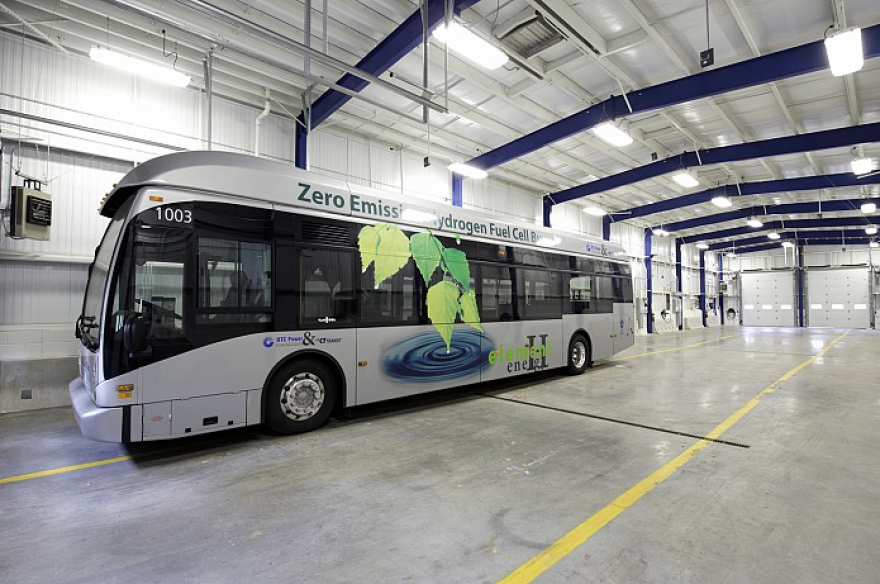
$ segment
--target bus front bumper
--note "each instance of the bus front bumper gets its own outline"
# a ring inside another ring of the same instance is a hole
[[[74,412],[78,424],[83,435],[94,440],[112,442],[122,442],[123,408],[103,408],[96,406],[88,392],[81,378],[77,377],[69,384],[69,388]]]

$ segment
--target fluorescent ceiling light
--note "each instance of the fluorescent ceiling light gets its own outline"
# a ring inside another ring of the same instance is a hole
[[[870,243],[869,241],[869,247],[874,248],[880,247],[880,243],[879,243],[875,241],[871,241]]]
[[[605,122],[592,128],[592,132],[598,137],[609,144],[616,147],[623,147],[633,143],[633,139],[628,133],[611,122]]]
[[[671,177],[676,183],[685,188],[692,188],[700,185],[699,181],[689,173],[685,172],[681,172],[676,174]]]
[[[436,28],[433,33],[434,37],[443,44],[447,44],[450,50],[486,69],[493,70],[503,66],[509,59],[505,53],[464,27],[455,22],[451,22],[448,29],[443,25]]]
[[[701,242],[696,244],[696,248],[704,250],[709,249],[709,245]]]
[[[657,236],[664,237],[670,235],[670,233],[661,227],[659,228],[654,228],[652,231],[653,234]]]
[[[864,64],[861,30],[857,28],[833,34],[824,41],[831,71],[834,76],[841,76],[855,72],[861,69]]]
[[[776,240],[780,239],[781,235],[775,232],[771,232],[767,234],[767,237],[772,240]]]
[[[784,241],[782,242],[781,243],[782,247],[786,248],[790,248],[795,246],[794,245],[792,242],[788,241]]]
[[[730,258],[734,258],[736,257],[736,253],[733,251],[731,251],[726,253],[726,257]]]
[[[860,208],[862,213],[867,214],[873,214],[876,210],[876,204],[872,202],[868,202],[861,204]]]
[[[584,212],[592,216],[601,217],[607,214],[605,210],[597,206],[589,206],[582,208]]]
[[[877,234],[878,230],[878,228],[874,226],[869,227],[865,228],[865,233],[868,235],[873,235]]]
[[[455,162],[446,167],[453,172],[469,178],[482,179],[486,178],[488,174],[485,170],[462,163]]]
[[[90,51],[90,58],[95,61],[115,68],[160,82],[179,87],[185,87],[192,81],[190,76],[165,66],[155,64],[110,50],[98,47],[92,47]]]
[[[747,225],[750,227],[755,228],[759,228],[763,226],[763,222],[759,220],[759,219],[755,217],[752,217],[747,220]]]
[[[732,206],[731,200],[725,196],[721,195],[712,198],[711,201],[714,206],[721,208],[728,208]]]
[[[855,175],[861,175],[869,173],[873,170],[873,162],[871,158],[859,158],[851,161],[851,165],[852,171]]]

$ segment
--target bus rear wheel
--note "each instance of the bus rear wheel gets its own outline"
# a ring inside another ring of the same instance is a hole
[[[567,362],[567,372],[571,375],[578,375],[584,372],[591,364],[591,348],[586,338],[581,334],[577,334],[572,337],[569,346]]]
[[[281,434],[293,434],[314,430],[325,423],[333,409],[337,397],[336,379],[332,371],[325,364],[315,361],[296,361],[281,368],[273,377],[268,387],[265,401],[266,407],[266,422],[270,429]]]

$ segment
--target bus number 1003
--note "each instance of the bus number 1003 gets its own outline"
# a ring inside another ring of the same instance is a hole
[[[177,223],[183,223],[187,224],[192,223],[192,211],[185,209],[166,207],[160,207],[155,208],[159,220],[161,221]]]

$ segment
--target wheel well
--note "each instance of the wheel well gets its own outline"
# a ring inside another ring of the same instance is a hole
[[[324,364],[330,369],[334,376],[339,391],[333,413],[335,414],[342,410],[346,401],[347,388],[342,368],[337,360],[329,355],[318,351],[307,350],[294,353],[279,361],[272,369],[269,373],[264,382],[261,400],[261,420],[265,422],[265,395],[270,383],[279,370],[289,364],[300,361],[316,361]]]
[[[578,334],[582,335],[586,340],[589,351],[589,360],[591,364],[593,359],[592,344],[591,337],[587,331],[581,328],[573,332],[569,342],[571,345],[571,340]]]

